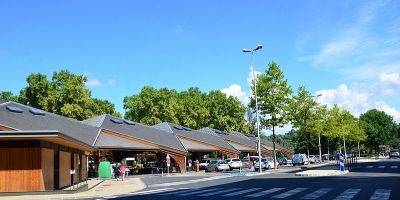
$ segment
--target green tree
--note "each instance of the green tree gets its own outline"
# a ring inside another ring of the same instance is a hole
[[[257,136],[256,121],[256,116],[254,115],[254,111],[249,107],[247,107],[246,110],[246,114],[247,124],[249,128],[249,134],[256,136]]]
[[[304,86],[300,86],[297,91],[297,95],[294,95],[290,102],[290,115],[289,115],[291,122],[292,120],[293,127],[298,129],[298,133],[305,139],[306,143],[307,155],[309,156],[310,152],[310,148],[311,134],[315,133],[317,117],[316,116],[316,109],[318,104],[314,101],[310,93]]]
[[[19,102],[18,101],[18,96],[14,96],[12,92],[8,91],[4,91],[0,92],[0,100],[9,101]]]
[[[276,153],[275,142],[276,144],[275,128],[283,126],[288,123],[288,117],[287,112],[289,108],[288,107],[292,91],[288,84],[287,79],[285,79],[284,75],[277,63],[271,62],[268,67],[264,74],[260,74],[256,79],[257,83],[257,91],[258,101],[260,113],[261,124],[260,125],[264,128],[271,128],[272,130],[273,153],[275,162],[276,162]],[[253,96],[250,102],[250,107],[255,111],[255,100]],[[255,95],[255,89],[252,85],[252,90]]]
[[[390,145],[396,136],[397,134],[397,126],[393,119],[393,117],[387,114],[383,111],[379,111],[375,109],[372,109],[364,113],[360,116],[360,120],[361,126],[364,130],[367,136],[366,143],[370,148],[369,153],[372,153],[374,149],[377,152],[379,149],[379,145]]]
[[[54,72],[51,80],[47,80],[47,76],[39,73],[29,75],[27,79],[28,86],[22,89],[18,98],[21,103],[50,112],[79,120],[82,120],[102,114],[110,114],[119,116],[120,114],[115,111],[115,106],[108,101],[92,98],[90,90],[86,88],[85,83],[87,80],[86,76],[74,74],[66,70],[62,70],[59,72]]]

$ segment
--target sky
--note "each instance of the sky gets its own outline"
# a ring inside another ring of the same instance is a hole
[[[251,95],[249,84],[251,80],[251,55],[242,53],[242,48],[253,48],[262,43],[264,48],[255,53],[255,69],[259,72],[265,72],[268,63],[273,60],[279,64],[294,92],[302,84],[314,94],[322,94],[316,101],[330,106],[337,104],[357,116],[372,108],[382,110],[393,116],[396,121],[400,122],[400,14],[400,3],[394,0],[364,1],[324,1],[314,0],[292,1],[91,1],[16,1],[0,0],[0,91],[11,91],[16,95],[26,84],[26,77],[31,73],[42,73],[51,77],[53,72],[65,69],[88,77],[87,87],[91,90],[93,97],[109,100],[116,105],[117,110],[123,113],[123,98],[137,93],[145,86],[173,88],[179,91],[198,86],[202,91],[220,90],[228,95],[237,96],[245,105]],[[288,131],[286,126],[280,132]]]

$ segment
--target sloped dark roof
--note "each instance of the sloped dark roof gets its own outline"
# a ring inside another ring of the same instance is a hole
[[[0,99],[0,104],[7,102],[5,101]]]
[[[181,135],[188,138],[208,144],[224,148],[229,150],[236,151],[238,151],[234,148],[222,138],[217,136],[205,133],[199,130],[194,130],[187,127],[182,126],[167,122],[166,122],[152,126],[155,128],[157,128],[161,130],[164,130],[177,135]]]
[[[18,130],[56,130],[65,135],[72,138],[77,140],[85,144],[92,146],[98,134],[100,129],[96,127],[85,124],[79,121],[75,120],[48,112],[42,111],[44,115],[35,115],[30,112],[31,107],[17,103],[11,102],[0,104],[0,124]],[[19,108],[24,112],[20,113],[12,112],[7,109],[7,106],[11,106]]]
[[[185,152],[187,152],[176,136],[171,133],[164,131],[145,125],[135,122],[128,121],[126,120],[109,115],[102,115],[97,117],[83,121],[85,123],[95,125],[100,128],[109,130],[118,133],[130,136],[137,138],[142,139],[149,142],[174,149]]]
[[[225,132],[222,133],[224,134],[219,134],[220,136],[226,140],[241,144],[242,144],[256,148],[257,144],[253,140],[242,134],[238,132],[236,132],[229,134]]]

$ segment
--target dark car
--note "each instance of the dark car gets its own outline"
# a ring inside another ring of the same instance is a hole
[[[389,158],[399,158],[399,150],[397,149],[392,149],[389,154]]]
[[[336,159],[335,155],[329,154],[323,154],[322,156],[322,160],[327,160],[331,161],[332,160],[336,160]]]
[[[288,161],[286,157],[281,157],[277,159],[278,163],[281,165],[287,165]]]

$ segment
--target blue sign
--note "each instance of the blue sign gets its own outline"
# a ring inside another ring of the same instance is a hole
[[[345,170],[344,159],[344,155],[341,153],[340,152],[339,157],[340,171],[344,172]]]

